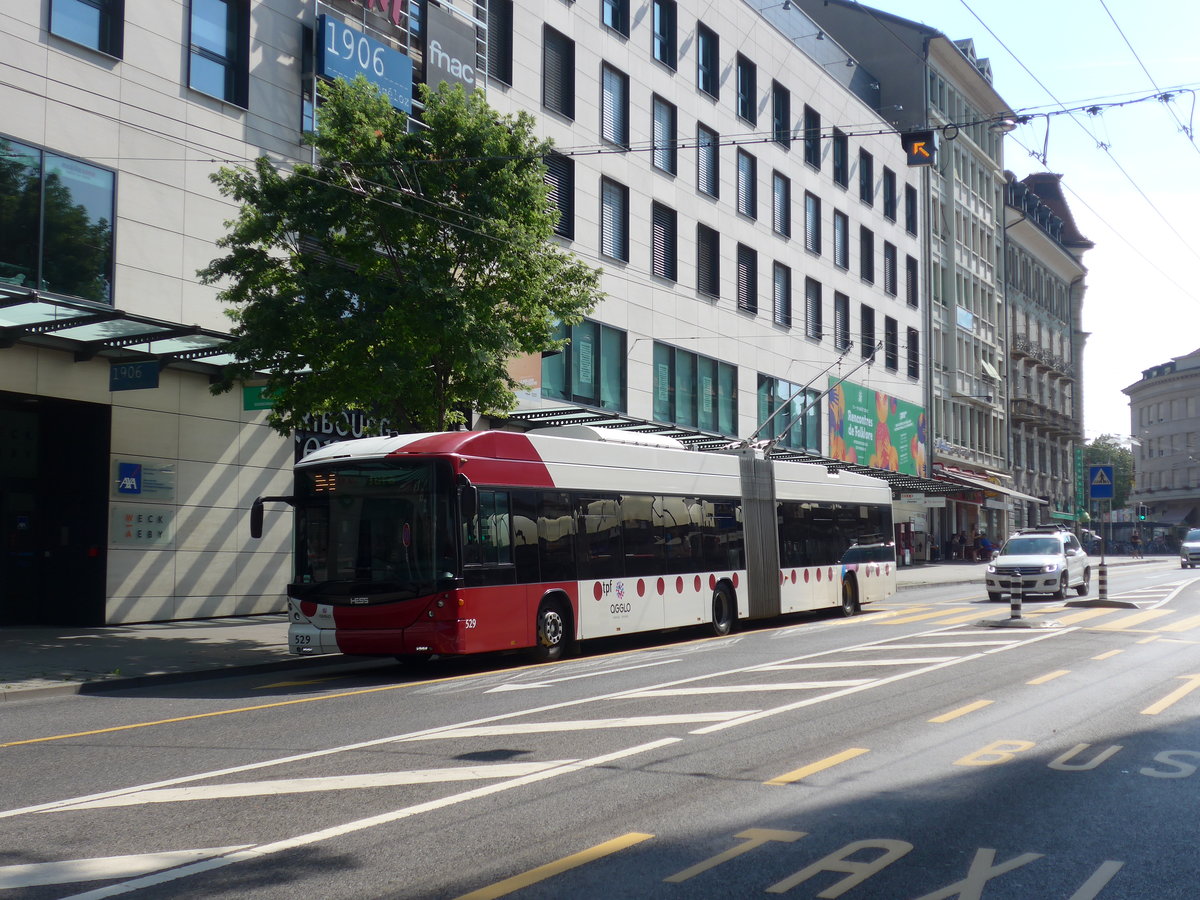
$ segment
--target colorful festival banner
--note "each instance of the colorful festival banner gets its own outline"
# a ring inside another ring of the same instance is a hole
[[[831,458],[912,475],[925,476],[927,431],[926,416],[922,407],[848,382],[837,383],[837,379],[831,377],[828,401],[828,428]]]

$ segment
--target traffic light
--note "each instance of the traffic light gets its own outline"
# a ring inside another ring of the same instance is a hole
[[[1144,522],[1147,518],[1148,510],[1146,504],[1138,504],[1136,511],[1137,519]]]

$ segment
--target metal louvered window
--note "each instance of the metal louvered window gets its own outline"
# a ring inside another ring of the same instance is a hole
[[[772,210],[773,226],[775,233],[785,237],[791,237],[791,222],[790,179],[777,171],[773,173],[772,192],[773,206]]]
[[[653,143],[652,164],[661,171],[674,175],[677,171],[676,125],[677,119],[676,107],[657,95],[653,98],[652,115]]]
[[[545,179],[549,187],[549,200],[552,206],[558,210],[559,217],[554,229],[556,234],[567,239],[574,239],[574,159],[552,152],[544,159],[547,168]]]
[[[755,157],[743,150],[739,149],[737,158],[738,168],[738,185],[737,208],[738,212],[751,218],[757,218],[756,178],[757,180],[757,162]]]
[[[891,296],[896,296],[898,292],[898,274],[897,270],[898,262],[896,246],[885,240],[883,249],[884,265],[884,291]]]
[[[677,214],[675,210],[658,203],[652,203],[652,271],[655,276],[673,281],[677,280]]]
[[[805,249],[816,254],[821,254],[822,245],[821,230],[821,200],[811,193],[805,192]]]
[[[697,125],[697,186],[698,190],[713,197],[719,197],[719,151],[718,147],[719,137],[718,133],[702,125]]]
[[[891,317],[885,317],[884,357],[885,367],[890,371],[897,371],[899,364],[898,321]]]
[[[628,75],[607,64],[603,65],[602,76],[601,135],[604,140],[622,146],[629,146],[629,104]]]
[[[844,270],[849,268],[849,258],[850,254],[849,241],[849,217],[844,213],[834,210],[833,217],[833,260],[835,265]]]
[[[575,113],[575,47],[573,41],[549,26],[544,26],[543,39],[543,107],[572,120]]]
[[[811,339],[819,341],[823,336],[822,309],[822,288],[821,283],[812,278],[805,278],[805,306],[806,336]]]
[[[919,273],[918,260],[912,256],[906,256],[906,300],[908,305],[915,308],[919,306]]]
[[[697,224],[697,292],[716,297],[720,295],[720,237],[717,231],[702,224]]]
[[[792,323],[792,280],[790,267],[775,261],[773,273],[773,322],[777,325],[784,327],[790,327]]]
[[[487,73],[490,78],[511,85],[513,66],[513,0],[489,0],[487,7]]]
[[[752,248],[743,244],[737,244],[737,277],[738,283],[737,304],[739,309],[749,312],[756,313],[758,308],[757,291],[757,252]]]
[[[862,358],[872,357],[876,351],[876,339],[875,312],[873,308],[864,304],[860,311],[860,341]]]
[[[850,348],[851,344],[850,331],[850,301],[848,296],[840,292],[834,292],[834,347],[839,351],[844,351]]]
[[[600,252],[611,258],[622,261],[628,261],[629,255],[628,230],[629,223],[628,204],[628,187],[604,177],[601,183],[601,212],[600,221],[601,241]]]
[[[874,246],[874,233],[865,226],[860,226],[860,276],[866,283],[874,283],[875,275]]]

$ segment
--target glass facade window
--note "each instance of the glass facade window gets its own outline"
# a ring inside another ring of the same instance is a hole
[[[821,117],[815,110],[806,105],[804,109],[804,157],[805,163],[819,170],[821,166]]]
[[[753,125],[757,123],[757,66],[743,55],[737,54],[736,61],[737,113],[739,117]]]
[[[629,83],[627,75],[606,63],[602,69],[601,135],[604,140],[620,146],[629,146]]]
[[[613,259],[627,262],[629,258],[629,193],[627,187],[604,177],[601,183],[600,247],[601,253]]]
[[[859,151],[859,188],[860,200],[869,206],[873,206],[874,194],[873,156],[863,149]]]
[[[907,329],[907,376],[912,379],[919,379],[919,334],[917,330],[911,327]]]
[[[800,385],[759,373],[758,377],[757,394],[757,423],[760,429],[775,412],[781,409],[761,435],[765,439],[779,438],[778,446],[783,448],[821,453],[821,413],[820,392],[815,389],[806,389]]]
[[[844,188],[848,186],[849,180],[849,155],[848,136],[843,132],[835,128],[832,135],[833,177],[834,183]]]
[[[898,321],[891,317],[885,317],[884,354],[885,368],[893,372],[898,370],[899,362]]]
[[[249,56],[249,3],[242,0],[191,0],[189,71],[189,86],[193,89],[244,108],[248,106]]]
[[[737,186],[738,190],[737,203],[738,212],[751,218],[757,218],[757,200],[756,193],[757,171],[757,162],[756,157],[739,148],[737,156],[737,173],[738,177]]]
[[[860,309],[860,320],[861,350],[863,358],[871,357],[876,351],[876,318],[874,308],[864,304]]]
[[[102,303],[111,303],[114,262],[115,174],[108,170],[0,137],[0,283],[23,286]]]
[[[777,82],[772,82],[772,128],[774,141],[785,146],[790,146],[792,137],[790,103],[790,91]]]
[[[785,237],[791,237],[791,210],[790,193],[791,183],[789,178],[777,171],[773,173],[772,186],[772,210],[773,228],[776,234]]]
[[[774,265],[773,278],[773,322],[781,327],[790,328],[792,321],[792,273],[791,268],[777,261]]]
[[[621,412],[625,411],[626,359],[626,332],[590,320],[571,326],[559,325],[554,339],[569,339],[564,351],[542,358],[542,396]]]
[[[602,0],[602,20],[604,25],[627,37],[629,33],[629,0]]]
[[[656,60],[672,69],[677,67],[677,0],[653,0],[653,55]]]
[[[699,191],[713,197],[719,197],[719,137],[718,133],[701,124],[697,124],[697,186]]]
[[[892,221],[896,221],[898,208],[897,181],[895,172],[884,166],[882,179],[883,193],[883,213],[886,218]]]
[[[697,88],[715,98],[719,97],[719,38],[716,33],[702,24],[698,24],[696,40],[697,44]]]
[[[698,292],[714,297],[720,296],[720,235],[716,230],[702,224],[697,224],[697,288]]]
[[[860,275],[863,281],[873,284],[875,277],[874,242],[874,233],[865,226],[860,226]]]
[[[918,230],[918,196],[916,188],[910,185],[905,185],[905,228],[907,233],[916,235]]]
[[[747,312],[756,313],[758,308],[757,285],[757,251],[745,244],[737,244],[737,304],[739,309]]]
[[[575,163],[573,158],[552,152],[544,159],[547,167],[545,179],[549,187],[549,200],[552,206],[557,209],[559,216],[554,229],[556,234],[567,239],[574,239],[574,223]]]
[[[737,430],[737,369],[733,365],[661,343],[654,344],[653,415],[655,421],[733,436]]]
[[[50,33],[117,58],[122,58],[123,49],[124,0],[52,0],[50,8]]]
[[[573,41],[549,26],[544,26],[543,35],[543,71],[542,75],[543,107],[569,119],[573,119],[575,114],[575,46]]]
[[[677,173],[677,133],[677,107],[655,94],[652,101],[652,136],[653,140],[652,163],[657,169],[672,175]]]

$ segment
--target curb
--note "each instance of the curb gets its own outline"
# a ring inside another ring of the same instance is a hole
[[[286,659],[263,663],[236,665],[212,669],[202,669],[179,672],[156,673],[100,680],[5,689],[0,689],[0,702],[71,695],[96,694],[156,685],[212,680],[251,674],[300,669],[314,669],[347,664],[355,660],[340,654],[328,654],[316,657],[298,657],[294,660]]]

